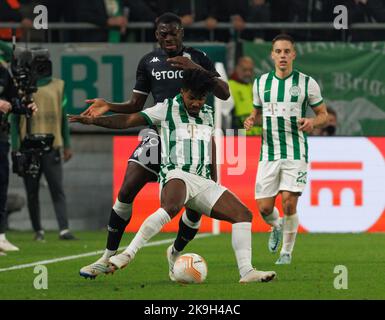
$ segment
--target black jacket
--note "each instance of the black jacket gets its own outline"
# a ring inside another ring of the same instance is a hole
[[[14,87],[9,73],[7,69],[0,64],[0,99],[6,101],[11,102],[12,98],[16,96],[16,91]],[[7,142],[8,140],[8,129],[7,120],[5,116],[1,111],[0,113],[0,142]]]

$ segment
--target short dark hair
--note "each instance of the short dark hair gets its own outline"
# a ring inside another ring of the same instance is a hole
[[[187,69],[183,71],[182,89],[190,90],[195,94],[199,96],[205,95],[213,91],[214,87],[214,74],[205,70],[199,69]]]
[[[175,23],[181,26],[182,26],[182,22],[179,16],[171,12],[168,12],[164,13],[155,19],[155,25],[157,28],[159,24],[162,23],[167,24],[171,23]]]
[[[279,34],[273,38],[272,42],[272,46],[274,46],[275,42],[281,40],[289,41],[290,42],[294,45],[295,43],[294,38],[288,34],[284,33],[280,33],[282,34]]]

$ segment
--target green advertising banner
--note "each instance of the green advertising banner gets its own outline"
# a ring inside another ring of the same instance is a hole
[[[102,97],[110,101],[121,102],[128,100],[130,97],[135,83],[136,71],[138,63],[143,56],[154,49],[154,44],[150,43],[131,44],[77,44],[74,43],[70,44],[47,44],[45,47],[49,49],[53,65],[53,76],[61,78],[65,81],[65,88],[68,101],[68,113],[75,114],[81,113],[86,107],[85,99],[97,97]],[[226,58],[226,47],[223,45],[212,45],[190,44],[194,47],[206,52],[209,57],[215,62],[225,62]],[[151,98],[147,99],[146,106],[150,106],[153,102]]]
[[[313,77],[320,85],[324,99],[327,105],[336,111],[338,119],[337,134],[349,136],[385,136],[385,42],[349,43],[321,42],[296,43],[297,57],[294,64],[295,69]],[[268,72],[273,68],[273,63],[270,57],[271,43],[257,43],[245,42],[243,46],[243,54],[253,57],[256,67],[256,75]]]

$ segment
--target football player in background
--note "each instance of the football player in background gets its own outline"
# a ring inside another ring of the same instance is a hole
[[[263,129],[260,158],[256,180],[255,196],[259,210],[265,222],[272,226],[272,230],[269,240],[268,247],[271,252],[277,252],[283,237],[282,249],[276,264],[290,264],[299,223],[297,212],[298,199],[305,187],[307,178],[308,151],[307,136],[315,128],[324,126],[327,121],[327,109],[322,97],[319,85],[313,78],[294,69],[293,64],[296,54],[293,37],[285,34],[280,34],[273,39],[271,56],[275,65],[275,69],[256,78],[253,87],[253,99],[254,109],[244,123],[245,130],[249,130],[256,124],[262,125]],[[278,210],[275,206],[276,197],[280,192],[282,196],[284,219],[280,219]],[[309,105],[317,116],[313,118],[305,118],[306,110]]]

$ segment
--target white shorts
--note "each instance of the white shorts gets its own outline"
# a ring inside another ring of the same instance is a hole
[[[302,193],[306,185],[307,175],[307,163],[302,160],[293,160],[279,159],[281,160],[269,161],[259,161],[256,179],[255,192],[255,199],[261,199],[275,196],[281,191],[286,191]]]
[[[183,180],[186,186],[186,198],[184,202],[185,206],[200,213],[210,216],[212,208],[220,197],[227,189],[211,180],[201,177],[197,175],[186,172],[179,169],[175,169],[168,172],[166,176],[164,184],[160,184],[160,193],[161,193],[163,186],[169,181],[173,179],[178,179]]]

